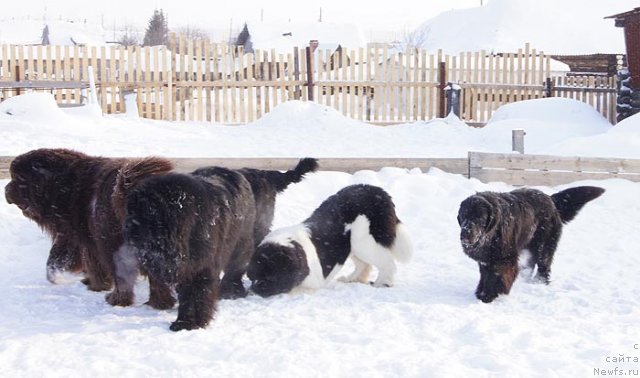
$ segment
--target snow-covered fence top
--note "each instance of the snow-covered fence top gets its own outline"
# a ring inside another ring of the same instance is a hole
[[[511,185],[546,185],[550,186],[564,184],[579,180],[620,178],[640,183],[640,159],[600,158],[568,157],[539,155],[505,154],[470,152],[467,158],[319,158],[320,170],[352,173],[362,170],[379,170],[385,167],[395,167],[409,169],[418,168],[425,172],[431,168],[436,168],[450,173],[459,174],[485,182],[504,182]],[[183,172],[189,172],[204,166],[223,166],[234,169],[245,167],[268,169],[286,170],[297,163],[298,158],[172,158],[177,170]],[[9,168],[12,157],[0,157],[0,180],[9,178]]]

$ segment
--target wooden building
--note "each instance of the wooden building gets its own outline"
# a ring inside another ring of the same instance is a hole
[[[630,11],[606,17],[606,18],[615,20],[615,26],[624,28],[624,32],[627,57],[627,65],[631,75],[630,87],[640,89],[640,6]]]

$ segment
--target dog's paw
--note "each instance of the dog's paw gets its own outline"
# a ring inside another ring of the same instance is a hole
[[[359,279],[356,277],[346,276],[342,276],[344,277],[340,277],[337,279],[339,282],[348,283],[360,283],[367,284],[365,283],[373,284],[373,282],[369,282],[368,280],[364,279]]]
[[[369,282],[369,284],[375,287],[380,288],[387,288],[392,287],[392,283],[380,282],[374,281],[376,282]]]
[[[184,330],[192,330],[200,328],[203,328],[207,325],[198,325],[190,321],[179,320],[175,320],[169,327],[171,331],[176,332]]]
[[[149,301],[145,302],[145,305],[147,305],[155,309],[162,310],[172,309],[174,306],[176,302],[175,298],[171,297],[172,298],[150,298]]]
[[[542,284],[549,285],[551,281],[550,280],[548,277],[545,277],[540,275],[536,275],[530,279],[530,282],[536,284]]]
[[[245,287],[240,283],[231,283],[223,281],[220,287],[220,299],[235,299],[242,298],[246,297],[248,293]]]
[[[132,305],[134,297],[133,293],[123,293],[114,291],[108,294],[107,294],[105,298],[108,303],[113,306],[122,306],[124,307]]]
[[[81,283],[83,283],[89,290],[98,292],[101,291],[106,291],[111,289],[111,283],[94,281],[88,277],[81,279]]]

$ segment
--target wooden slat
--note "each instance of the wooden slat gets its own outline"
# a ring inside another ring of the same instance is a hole
[[[365,120],[366,118],[364,113],[366,108],[365,105],[365,100],[364,85],[356,86],[358,92],[357,99],[357,115],[358,113],[357,119],[361,121]],[[358,48],[358,68],[357,73],[356,80],[360,82],[364,81],[365,73],[365,61],[366,57],[364,48]]]
[[[635,160],[616,158],[600,158],[568,157],[544,155],[498,154],[494,154],[470,153],[470,167],[476,167],[527,170],[531,170],[535,169],[542,170],[569,171],[596,172],[640,173],[640,160]]]
[[[198,99],[194,99],[193,104],[195,108],[195,119],[199,121],[204,121],[204,109],[203,86],[201,85],[203,81],[203,65],[204,60],[203,51],[202,40],[196,40],[195,43],[194,58],[195,62],[195,68],[194,72],[195,76],[195,92]]]
[[[470,177],[474,178],[486,183],[493,182],[503,182],[517,186],[536,186],[540,185],[547,186],[552,186],[564,184],[582,180],[600,180],[616,178],[625,179],[636,182],[640,182],[640,174],[621,174],[599,173],[569,172],[561,172],[514,170],[488,170],[484,169],[480,170],[471,167],[470,172]]]
[[[431,168],[437,168],[455,174],[466,174],[468,161],[466,158],[447,158],[441,159],[435,158],[319,158],[320,171],[338,171],[352,173],[362,170],[379,170],[385,167],[394,167],[408,169],[419,168],[425,172]],[[266,157],[262,158],[170,158],[174,163],[178,172],[189,172],[201,167],[212,166],[223,166],[233,169],[248,167],[263,169],[288,170],[293,168],[298,162],[299,158],[273,158]],[[14,157],[8,156],[0,156],[0,180],[9,178],[8,172],[10,164]]]
[[[222,88],[222,113],[221,122],[227,122],[229,114],[228,113],[229,110],[228,105],[228,92],[226,82],[227,84],[227,76],[229,68],[228,65],[228,51],[226,46],[222,47],[221,57],[222,61],[221,67],[222,75],[221,82],[224,84]]]
[[[246,97],[247,105],[247,122],[251,122],[255,121],[255,103],[254,86],[249,86],[247,89],[247,99]],[[254,55],[252,54],[246,54],[247,60],[247,78],[244,80],[248,80],[252,84],[255,80],[255,63],[253,59]]]
[[[352,84],[348,86],[350,95],[349,104],[350,107],[349,116],[354,119],[358,119],[358,113],[356,113],[357,96],[356,93],[357,87]],[[351,63],[350,66],[350,80],[354,82],[356,75],[356,50],[351,50],[349,57]]]
[[[455,174],[466,174],[468,161],[463,158],[430,159],[426,158],[319,158],[320,171],[338,171],[350,173],[362,170],[378,170],[385,167],[394,167],[410,169],[419,168],[425,171],[431,168],[437,168]],[[252,167],[262,169],[288,170],[295,166],[299,160],[298,158],[181,158],[173,159],[178,171],[189,171],[200,167],[216,165],[225,166],[234,169],[245,167]]]
[[[380,92],[376,96],[380,101],[384,102],[382,110],[382,114],[380,118],[378,117],[377,106],[373,118],[376,121],[390,121],[394,122],[396,117],[396,86],[392,84],[398,80],[396,63],[397,55],[395,54],[391,54],[389,64],[389,69],[388,73],[389,77],[389,94],[388,92],[389,100],[389,116],[387,117],[386,95],[387,89],[380,90],[387,87],[385,86],[376,87],[376,91]],[[387,62],[386,55],[384,56],[382,69],[383,75],[387,75],[385,62]],[[376,77],[376,80],[383,81],[387,78]],[[385,49],[385,55],[387,50]]]
[[[412,100],[411,95],[411,87],[407,86],[408,87],[403,87],[404,95],[403,97],[404,101],[404,108],[405,116],[404,120],[408,122],[411,120],[411,104]],[[411,55],[410,48],[411,47],[407,46],[404,56],[404,76],[403,80],[408,83],[411,82]]]
[[[162,70],[163,69],[160,58],[161,46],[154,46],[152,49],[153,64],[152,69],[153,78],[151,79],[153,84],[151,89],[153,101],[153,119],[158,120],[162,119],[162,114],[161,114],[163,106],[161,97],[161,93],[163,86],[163,84],[160,79]]]

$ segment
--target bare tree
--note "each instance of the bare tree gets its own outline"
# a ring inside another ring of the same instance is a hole
[[[397,49],[404,50],[408,46],[412,47],[419,48],[425,47],[428,39],[429,33],[429,28],[420,28],[413,31],[405,31],[403,35],[402,40],[397,42],[393,43],[393,47]]]
[[[192,25],[188,25],[182,27],[178,29],[178,33],[184,36],[188,40],[208,40],[210,37],[208,33],[204,30],[196,26]]]
[[[118,41],[122,46],[135,46],[140,45],[139,31],[131,24],[126,24]]]

